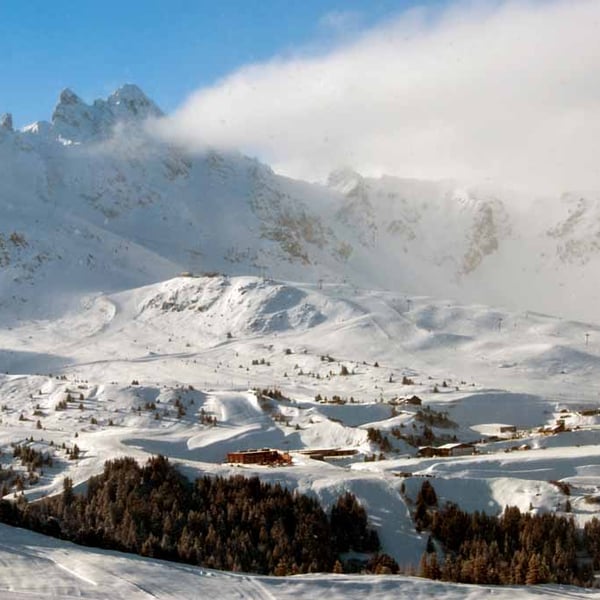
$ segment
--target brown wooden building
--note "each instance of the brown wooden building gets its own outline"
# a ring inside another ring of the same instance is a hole
[[[325,460],[329,458],[334,458],[350,456],[357,454],[358,451],[355,449],[345,449],[336,448],[332,449],[313,449],[301,450],[297,453],[308,456],[313,459],[318,460]]]
[[[439,457],[462,456],[470,455],[477,453],[474,444],[468,443],[449,443],[438,447],[426,446],[420,447],[417,453],[417,457]]]
[[[405,398],[403,401],[404,404],[412,405],[417,406],[421,406],[422,404],[422,399],[415,395],[411,396],[413,397]]]
[[[227,462],[231,463],[244,464],[273,465],[278,465],[291,464],[292,460],[288,452],[281,452],[275,449],[263,448],[264,449],[252,450],[248,450],[232,452],[227,454]]]

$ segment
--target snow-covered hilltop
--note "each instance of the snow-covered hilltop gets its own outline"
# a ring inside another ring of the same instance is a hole
[[[195,153],[168,143],[154,133],[153,121],[163,118],[161,110],[135,85],[125,85],[107,98],[88,105],[69,89],[62,91],[50,122],[40,121],[17,132],[8,113],[0,120],[0,286],[2,303],[31,313],[42,289],[48,303],[61,307],[80,293],[122,289],[168,278],[182,271],[263,274],[302,281],[349,281],[359,286],[380,287],[563,313],[573,318],[594,319],[598,293],[592,276],[600,259],[598,219],[600,196],[563,195],[534,202],[517,194],[481,187],[464,187],[452,182],[431,182],[385,177],[370,180],[346,168],[332,173],[326,186],[311,184],[279,176],[267,166],[239,154],[211,149]]]

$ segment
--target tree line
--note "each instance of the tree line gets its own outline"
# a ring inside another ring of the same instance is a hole
[[[192,482],[179,473],[163,456],[151,457],[142,467],[133,458],[122,458],[106,462],[103,473],[90,479],[85,494],[75,494],[71,479],[65,477],[63,494],[29,504],[22,499],[16,503],[0,500],[0,522],[27,528],[49,535],[84,545],[112,549],[218,569],[280,575],[311,572],[328,572],[341,569],[340,554],[351,551],[374,553],[380,548],[377,533],[369,528],[366,512],[353,495],[348,492],[339,498],[327,516],[316,499],[288,490],[280,485],[262,482],[256,477],[202,477]]]
[[[492,516],[481,512],[467,513],[451,502],[437,509],[437,497],[430,483],[425,481],[416,501],[415,520],[418,529],[430,532],[430,537],[420,565],[420,575],[430,578],[462,583],[507,585],[552,583],[588,586],[593,583],[593,569],[600,567],[600,521],[594,518],[583,530],[577,528],[572,517],[553,513],[535,514],[521,512],[517,507],[507,507],[500,516]]]

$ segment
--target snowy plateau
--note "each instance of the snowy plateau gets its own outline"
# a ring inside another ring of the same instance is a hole
[[[10,114],[0,118],[0,465],[23,475],[23,493],[30,502],[62,492],[64,477],[72,479],[76,493],[113,458],[164,455],[191,479],[207,474],[256,476],[317,498],[326,511],[343,492],[352,491],[366,510],[384,551],[402,566],[418,565],[429,538],[416,530],[412,515],[422,481],[431,482],[441,502],[456,502],[462,509],[499,515],[508,504],[531,514],[564,513],[569,489],[570,513],[581,528],[600,512],[600,326],[596,311],[600,301],[600,193],[572,192],[544,198],[501,189],[386,177],[366,178],[348,168],[333,172],[325,185],[293,180],[244,155],[212,148],[190,151],[157,135],[155,123],[168,117],[134,85],[125,85],[106,99],[87,104],[69,89],[62,92],[51,119],[15,131]],[[600,598],[595,590],[559,585],[501,587],[454,584],[401,575],[313,574],[273,577],[224,572],[78,545],[0,524],[0,598],[415,598]],[[291,453],[292,466],[230,465],[227,452],[268,447]],[[436,445],[472,444],[476,452],[458,456],[418,456],[418,438],[428,418]],[[27,471],[12,451],[12,443],[52,455],[52,464],[27,481]],[[346,449],[348,455],[324,460],[311,459],[310,449]],[[266,399],[258,390],[280,390],[283,397]],[[80,455],[74,460],[64,452],[76,444]],[[7,499],[22,493],[10,488]]]

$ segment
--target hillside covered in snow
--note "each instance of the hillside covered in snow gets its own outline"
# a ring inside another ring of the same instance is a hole
[[[87,104],[69,89],[62,92],[50,122],[40,121],[15,132],[10,115],[4,115],[0,124],[0,280],[3,307],[25,314],[47,314],[73,304],[81,294],[124,289],[169,278],[181,272],[222,272],[230,274],[254,274],[314,283],[321,279],[332,282],[348,281],[358,286],[427,294],[562,314],[574,319],[594,320],[598,293],[592,277],[600,261],[598,218],[600,199],[597,194],[557,193],[555,198],[539,198],[482,185],[464,185],[449,181],[431,182],[385,177],[370,180],[347,168],[333,172],[325,186],[284,178],[254,159],[213,148],[191,151],[158,135],[157,121],[168,119],[135,85],[125,85],[106,99]],[[42,289],[45,297],[43,308],[37,303]]]

